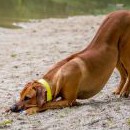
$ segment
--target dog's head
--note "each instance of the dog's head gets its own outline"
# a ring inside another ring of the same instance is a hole
[[[25,85],[24,89],[21,91],[20,96],[20,100],[9,109],[13,112],[18,112],[22,110],[25,110],[29,108],[37,106],[38,107],[42,107],[44,103],[45,104],[47,101],[47,92],[45,87],[40,83],[36,81],[32,81],[34,82],[31,82]]]

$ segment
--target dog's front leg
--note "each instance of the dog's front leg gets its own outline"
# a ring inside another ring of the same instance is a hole
[[[41,109],[40,107],[40,111],[43,111],[49,109],[58,109],[62,108],[69,107],[73,106],[75,103],[76,102],[72,101],[71,102],[67,100],[61,100],[57,101],[49,102],[45,104],[44,105]]]
[[[68,107],[70,107],[77,104],[76,103],[75,101],[71,101],[71,102],[67,100],[61,100],[59,101],[55,101],[49,102],[43,105],[44,106],[40,108],[38,107],[33,107],[26,110],[25,113],[29,115],[34,114],[38,112],[44,111],[48,109],[58,109]]]

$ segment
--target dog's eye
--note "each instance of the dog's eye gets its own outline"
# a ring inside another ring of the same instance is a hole
[[[25,96],[24,100],[26,101],[32,99],[30,97],[26,96]]]

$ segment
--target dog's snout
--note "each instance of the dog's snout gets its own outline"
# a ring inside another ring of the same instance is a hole
[[[16,104],[14,105],[9,109],[13,112],[19,112],[21,110],[19,110],[17,105]]]

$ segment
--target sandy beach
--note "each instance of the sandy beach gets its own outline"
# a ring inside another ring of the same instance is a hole
[[[0,28],[0,81],[0,122],[7,120],[9,120],[12,122],[4,126],[0,124],[0,129],[9,130],[74,130],[106,130],[110,129],[115,130],[130,130],[130,98],[126,99],[122,99],[117,96],[112,95],[112,92],[119,82],[120,76],[116,69],[114,71],[108,82],[102,91],[92,98],[88,100],[80,101],[83,104],[80,106],[76,106],[71,108],[67,108],[54,110],[48,110],[44,112],[29,116],[20,113],[2,114],[5,110],[13,104],[18,96],[19,93],[26,83],[34,79],[38,79],[48,70],[51,65],[64,58],[71,54],[81,50],[87,46],[90,42],[94,36],[97,30],[104,18],[104,16],[77,16],[61,19],[32,20],[27,23],[17,23],[17,25],[23,27],[20,29],[10,29]]]

